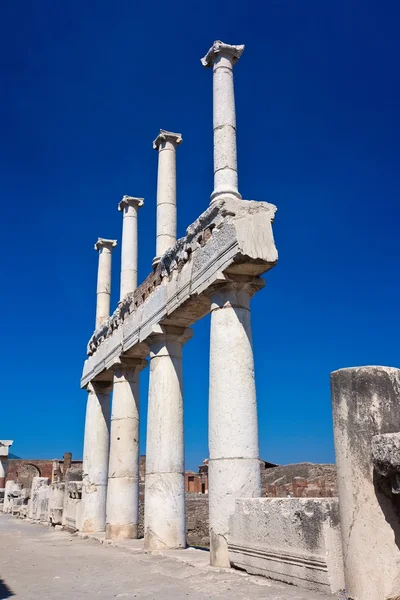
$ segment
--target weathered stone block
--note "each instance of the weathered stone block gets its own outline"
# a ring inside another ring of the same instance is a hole
[[[248,572],[314,590],[335,593],[344,588],[344,579],[338,504],[338,499],[276,498],[236,499],[234,516],[230,519],[229,552],[231,564]]]

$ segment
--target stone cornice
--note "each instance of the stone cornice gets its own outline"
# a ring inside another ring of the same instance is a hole
[[[137,208],[139,208],[143,206],[144,202],[144,198],[140,198],[128,196],[129,195],[124,195],[122,199],[118,205],[118,209],[119,211],[123,211],[126,206],[133,206]]]
[[[175,133],[160,129],[160,132],[156,139],[153,142],[153,149],[157,150],[162,142],[168,141],[172,143],[176,146],[182,143],[183,139],[181,133]]]
[[[117,245],[117,240],[114,240],[102,238],[99,237],[95,245],[94,244],[94,249],[97,251],[101,249],[102,248],[106,248],[110,250],[111,252]]]
[[[140,343],[147,343],[157,325],[166,325],[187,328],[210,311],[210,299],[207,292],[216,284],[222,284],[221,277],[227,277],[233,281],[244,277],[249,279],[247,285],[263,285],[257,278],[276,265],[278,257],[273,237],[272,228],[276,207],[267,203],[226,198],[215,201],[186,231],[186,236],[178,240],[161,258],[156,268],[134,292],[125,296],[113,314],[95,331],[88,344],[88,358],[85,363],[81,384],[84,388],[90,380],[101,377],[128,353],[132,355]]]
[[[217,40],[201,60],[202,65],[206,68],[209,68],[213,66],[215,58],[220,55],[228,56],[234,65],[244,52],[245,46],[243,45],[233,45],[227,44],[219,40]]]

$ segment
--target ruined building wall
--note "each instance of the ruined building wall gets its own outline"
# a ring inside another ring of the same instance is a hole
[[[331,464],[297,463],[283,466],[279,466],[261,471],[262,493],[263,497],[285,497],[289,496],[297,498],[306,497],[313,498],[338,497],[337,485],[336,466]]]

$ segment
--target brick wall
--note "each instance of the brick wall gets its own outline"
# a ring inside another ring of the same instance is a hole
[[[38,460],[32,459],[8,459],[6,470],[6,480],[14,480],[25,485],[29,480],[30,482],[33,476],[47,477],[52,481],[53,466],[54,460],[42,459]],[[81,461],[72,461],[72,465],[77,466],[82,465]],[[63,460],[58,460],[61,470],[63,469]]]

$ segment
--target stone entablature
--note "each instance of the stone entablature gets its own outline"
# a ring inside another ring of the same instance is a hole
[[[230,198],[216,201],[187,229],[186,236],[178,240],[173,247],[163,255],[157,268],[132,294],[128,294],[119,304],[116,310],[93,335],[88,344],[88,358],[85,363],[81,383],[83,388],[93,379],[100,376],[120,360],[121,355],[129,352],[134,346],[146,341],[153,331],[153,327],[160,323],[182,327],[188,327],[208,313],[211,307],[207,292],[212,286],[236,276],[258,277],[276,264],[278,258],[272,231],[272,224],[276,210],[275,206],[266,202],[244,201]],[[147,355],[148,349],[137,347],[139,354],[143,356]]]

